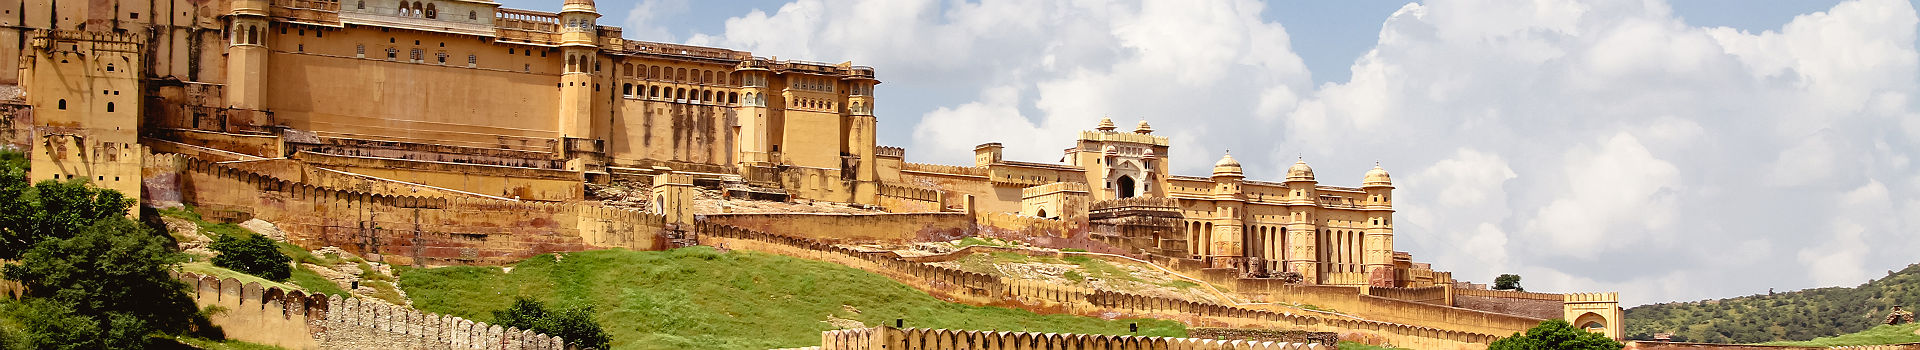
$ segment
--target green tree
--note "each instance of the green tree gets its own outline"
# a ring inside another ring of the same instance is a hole
[[[1601,334],[1575,328],[1564,320],[1554,319],[1543,322],[1525,333],[1516,333],[1512,336],[1495,341],[1489,346],[1489,350],[1622,350],[1624,345]]]
[[[543,303],[521,296],[507,309],[493,311],[495,323],[503,327],[516,327],[523,330],[529,330],[548,335],[561,337],[570,344],[586,349],[608,349],[610,344],[610,335],[592,318],[593,312],[591,306],[584,306],[558,311],[548,309]]]
[[[100,220],[81,229],[71,238],[42,240],[20,255],[20,260],[3,268],[5,278],[19,281],[28,288],[25,296],[62,304],[71,309],[71,314],[89,318],[97,329],[107,331],[99,335],[105,348],[136,348],[145,345],[148,333],[159,332],[178,334],[204,323],[191,299],[186,294],[187,286],[170,275],[169,270],[185,259],[183,255],[170,249],[170,242],[131,220],[117,217]]]
[[[280,251],[273,240],[263,235],[254,234],[239,238],[234,235],[220,235],[208,247],[220,253],[211,260],[214,265],[231,269],[275,281],[283,281],[290,277],[292,258]]]
[[[1524,288],[1520,286],[1521,276],[1514,274],[1502,274],[1495,279],[1495,285],[1493,289],[1498,290],[1512,290],[1525,291]]]
[[[87,186],[82,179],[64,182],[48,180],[29,186],[24,159],[16,152],[0,152],[0,260],[12,260],[42,240],[71,238],[78,230],[98,220],[109,218],[123,218],[135,202],[116,191]]]

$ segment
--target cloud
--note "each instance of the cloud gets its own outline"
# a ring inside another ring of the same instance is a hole
[[[635,7],[628,11],[627,15],[621,23],[624,37],[639,40],[661,42],[674,42],[679,40],[662,24],[666,18],[685,14],[689,11],[688,0],[642,0]]]
[[[1916,262],[1892,250],[1920,248],[1920,226],[1920,176],[1911,162],[1920,150],[1920,56],[1913,47],[1920,18],[1907,0],[1854,0],[1795,18],[1778,30],[1757,32],[1690,25],[1662,1],[1506,0],[1433,0],[1407,4],[1383,21],[1373,49],[1352,63],[1350,80],[1315,86],[1292,46],[1288,27],[1263,19],[1260,1],[1070,0],[943,2],[928,0],[796,0],[770,13],[758,10],[726,21],[724,33],[694,33],[687,42],[736,48],[793,59],[848,60],[879,67],[884,84],[878,105],[884,135],[904,134],[913,161],[966,164],[976,143],[1003,142],[1011,158],[1052,162],[1075,134],[1107,115],[1126,127],[1143,118],[1176,142],[1170,160],[1177,173],[1197,174],[1230,147],[1254,179],[1273,179],[1297,154],[1312,162],[1326,185],[1354,185],[1375,160],[1397,173],[1398,247],[1459,277],[1484,282],[1498,271],[1524,271],[1534,291],[1622,290],[1629,304],[1856,282],[1871,271]]]

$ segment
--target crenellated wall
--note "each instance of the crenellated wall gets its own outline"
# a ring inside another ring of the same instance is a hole
[[[700,216],[700,221],[739,227],[785,235],[812,238],[830,242],[872,242],[901,243],[955,240],[973,235],[975,231],[973,220],[964,213],[839,214],[835,213],[783,213],[779,214],[709,214]]]
[[[263,287],[257,283],[244,283],[232,278],[223,279],[190,273],[180,273],[175,276],[188,284],[196,304],[202,307],[217,306],[226,310],[212,316],[212,320],[229,338],[293,349],[467,349],[472,348],[495,349],[556,350],[567,349],[563,339],[526,331],[419,311],[360,298],[344,298],[321,294],[307,295],[300,291],[286,291],[276,287]]]
[[[1500,337],[1532,326],[1472,332],[1321,315],[1301,314],[1108,291],[1011,280],[906,260],[891,252],[864,252],[838,246],[819,240],[764,232],[708,222],[696,225],[701,244],[730,249],[742,249],[836,263],[880,274],[927,292],[944,300],[970,304],[1015,307],[1043,313],[1060,313],[1107,318],[1143,317],[1176,320],[1192,326],[1334,331],[1368,335],[1398,346],[1425,349],[1478,349]],[[1459,317],[1458,312],[1441,314],[1436,317]],[[1367,296],[1379,300],[1393,300]]]
[[[228,165],[172,154],[159,154],[147,158],[145,186],[162,191],[157,196],[176,196],[177,202],[197,206],[203,216],[220,221],[237,222],[255,218],[272,222],[288,233],[289,242],[305,247],[337,246],[357,254],[395,264],[420,265],[483,265],[506,264],[544,253],[616,247],[640,250],[660,249],[663,243],[664,219],[658,215],[600,207],[584,203],[544,203],[478,198],[435,198],[378,194],[316,186],[251,172]]]
[[[883,327],[826,331],[822,333],[819,350],[933,349],[984,349],[988,350],[1013,349],[1103,349],[1126,350],[1176,349],[1211,350],[1265,350],[1332,349],[1330,345],[1237,340],[1232,341],[1192,338],[1148,337],[1105,335],[1042,333],[908,328],[899,329]]]
[[[1882,345],[1845,346],[1827,347],[1782,346],[1762,345],[1726,344],[1674,342],[1646,341],[1628,341],[1625,350],[1920,350],[1920,343],[1913,343]]]

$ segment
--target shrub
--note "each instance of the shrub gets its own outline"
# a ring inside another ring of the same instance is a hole
[[[556,311],[550,310],[541,302],[523,297],[516,299],[513,305],[503,310],[492,311],[495,320],[501,327],[515,327],[548,335],[561,337],[570,344],[587,349],[608,349],[611,336],[592,318],[593,312],[591,305]]]
[[[272,239],[261,235],[254,234],[243,237],[234,237],[238,235],[221,235],[210,244],[210,248],[220,253],[211,260],[214,265],[246,273],[275,281],[285,281],[291,274],[291,264],[292,258],[280,251]]]
[[[1495,341],[1489,346],[1488,350],[1619,350],[1624,348],[1623,344],[1608,338],[1604,335],[1575,328],[1568,322],[1558,319],[1554,319],[1543,322],[1525,333],[1516,333],[1512,336]]]

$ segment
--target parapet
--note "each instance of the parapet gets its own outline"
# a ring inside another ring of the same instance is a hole
[[[1029,198],[1049,194],[1064,192],[1089,193],[1089,187],[1086,183],[1072,182],[1056,182],[1048,184],[1028,187],[1022,189],[1023,194],[1023,198]]]
[[[1597,292],[1595,293],[1573,293],[1565,294],[1564,302],[1571,303],[1618,303],[1618,292]]]
[[[905,151],[902,147],[886,146],[877,146],[875,149],[875,153],[877,157],[904,158]]]
[[[1096,349],[1194,349],[1199,350],[1262,349],[1290,350],[1297,349],[1331,349],[1319,344],[1269,342],[1259,341],[1108,335],[1014,332],[907,328],[898,329],[884,327],[823,331],[819,350],[846,350],[880,348],[899,349],[954,346],[993,349],[1014,347]]]

